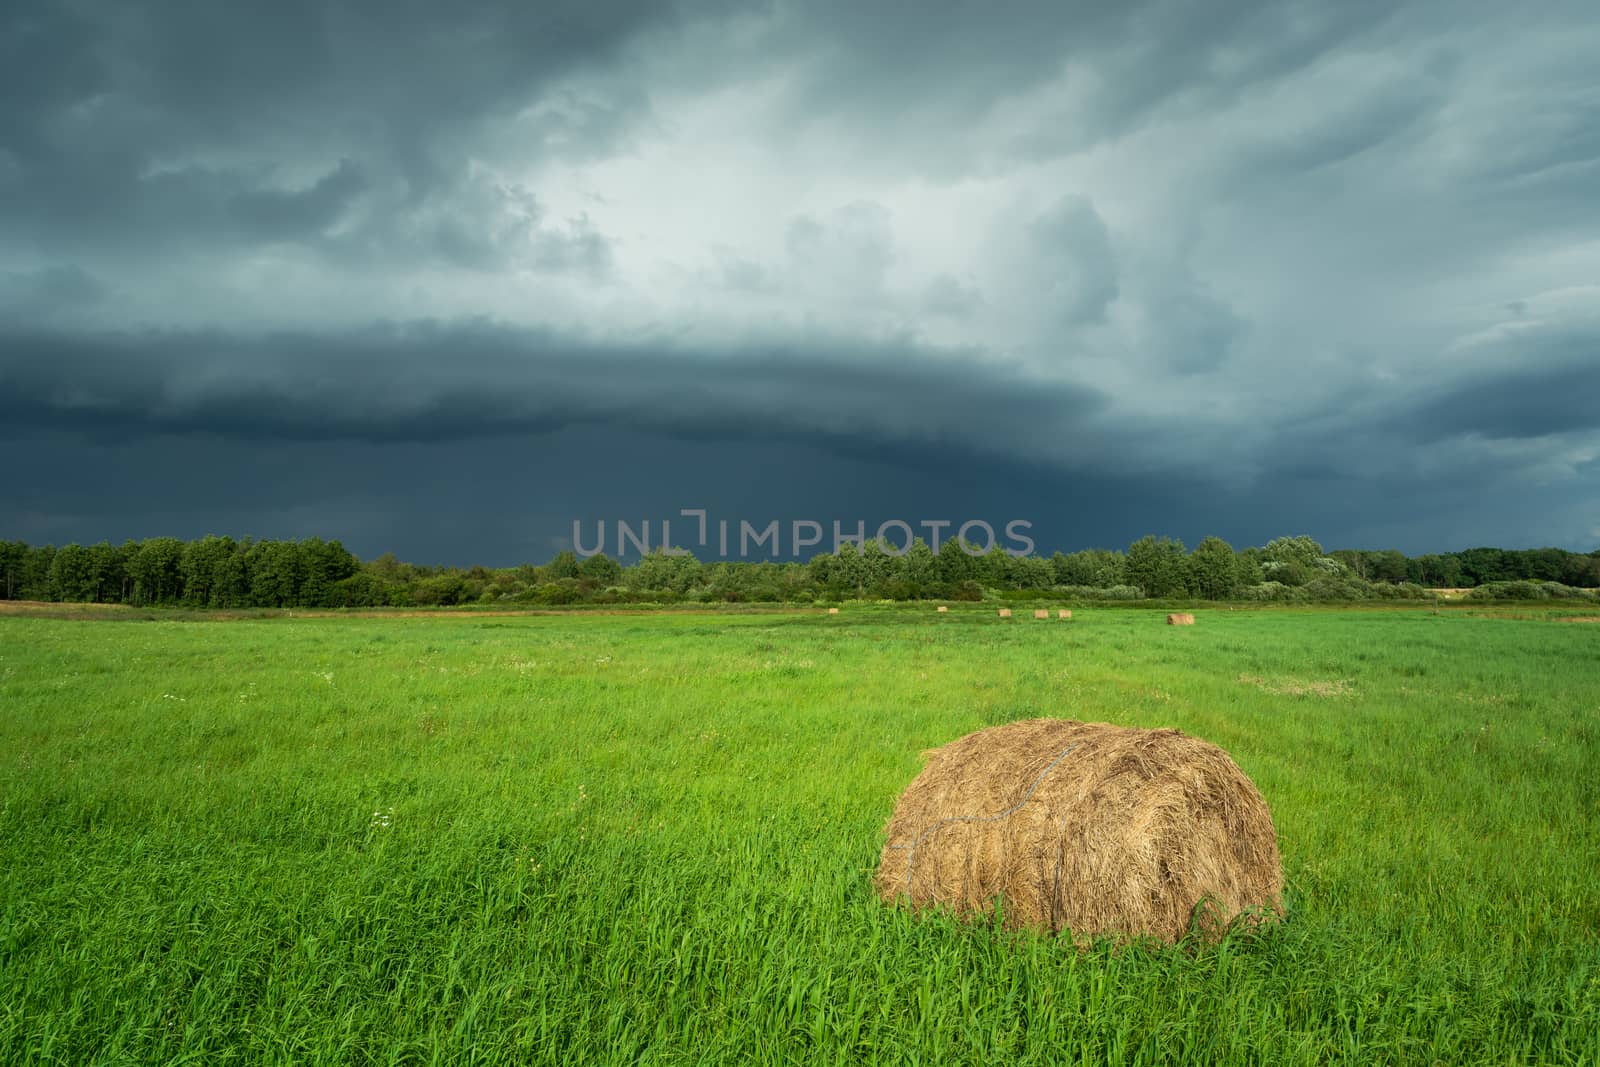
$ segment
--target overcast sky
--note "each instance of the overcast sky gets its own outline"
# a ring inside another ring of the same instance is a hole
[[[11,0],[0,24],[0,536],[39,542],[214,533],[341,537],[356,553],[455,563],[541,561],[570,539],[572,521],[667,519],[690,507],[733,520],[1029,520],[1040,550],[1121,545],[1146,532],[1254,543],[1309,532],[1331,547],[1396,547],[1415,553],[1486,544],[1600,546],[1600,10],[1588,3],[1065,2],[475,3],[393,2],[141,3]]]

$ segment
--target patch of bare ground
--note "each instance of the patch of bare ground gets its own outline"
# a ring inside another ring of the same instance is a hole
[[[1263,691],[1274,695],[1307,696],[1322,698],[1333,698],[1352,694],[1354,690],[1350,682],[1344,679],[1318,680],[1306,680],[1289,677],[1269,678],[1241,673],[1238,680],[1242,683],[1254,686]]]
[[[26,600],[0,600],[0,615],[23,615],[42,614],[53,615],[110,613],[130,610],[126,605],[103,603],[59,602],[46,602]]]
[[[638,607],[582,608],[538,607],[507,609],[408,608],[400,609],[249,608],[229,609],[172,607],[139,607],[123,604],[0,600],[0,616],[34,616],[54,618],[115,618],[217,621],[257,620],[266,618],[307,620],[326,619],[475,619],[552,616],[576,617],[591,616],[734,615],[816,614],[820,609],[789,605],[723,605],[691,607]]]
[[[590,616],[675,616],[795,614],[818,614],[820,609],[783,605],[739,606],[672,607],[668,608],[584,607],[569,609],[543,607],[511,610],[453,609],[382,609],[360,610],[294,609],[289,613],[298,618],[447,618],[468,619],[549,616],[579,617]]]

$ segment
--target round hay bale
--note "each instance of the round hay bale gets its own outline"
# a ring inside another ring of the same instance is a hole
[[[1068,931],[1077,939],[1153,937],[1172,944],[1193,929],[1202,937],[1216,937],[1240,915],[1253,922],[1281,915],[1281,862],[1270,812],[1257,788],[1222,749],[1174,729],[1148,730],[1053,719],[1032,719],[978,731],[925,754],[926,766],[901,795],[889,820],[874,887],[885,901],[907,899],[914,908],[943,906],[962,916],[988,914],[1000,898],[1007,927]]]
[[[1068,609],[1059,609],[1057,613],[1057,619],[1066,619],[1070,620],[1072,617],[1072,611]]]
[[[1049,613],[1047,609],[1035,609],[1033,614],[1035,619],[1046,619],[1049,617]]]
[[[1195,625],[1195,616],[1190,613],[1172,613],[1167,615],[1166,619],[1167,625]]]
[[[948,606],[941,605],[936,608],[937,613],[947,613],[949,609],[948,610]]]
[[[839,614],[839,607],[829,607],[826,612],[830,615],[835,615]]]
[[[998,617],[1003,618],[1011,618],[1013,614],[1012,609],[1006,608],[998,609]]]

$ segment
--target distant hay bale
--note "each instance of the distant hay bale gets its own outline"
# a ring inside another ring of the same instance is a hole
[[[1049,613],[1047,609],[1035,609],[1033,614],[1035,619],[1048,619]]]
[[[1195,616],[1190,613],[1172,613],[1167,615],[1166,619],[1167,625],[1195,625]]]
[[[941,605],[936,608],[937,613],[945,613],[949,610],[947,606]]]
[[[1072,611],[1067,609],[1059,609],[1057,612],[1057,619],[1072,619]]]
[[[926,766],[899,797],[888,823],[874,888],[884,901],[907,900],[913,908],[944,907],[963,917],[990,914],[998,898],[1007,927],[1070,932],[1081,944],[1098,935],[1121,940],[1150,936],[1172,944],[1191,931],[1214,939],[1236,920],[1247,925],[1281,916],[1281,861],[1270,812],[1258,789],[1222,749],[1174,729],[1148,730],[1065,720],[1032,719],[981,730],[926,753]]]
[[[1012,609],[1006,608],[998,609],[998,616],[1001,618],[1010,618],[1013,614]]]
[[[828,614],[833,615],[839,614],[839,607],[831,607],[826,610],[828,610]]]

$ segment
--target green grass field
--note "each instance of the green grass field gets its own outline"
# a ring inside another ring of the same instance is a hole
[[[841,613],[107,621],[0,617],[0,1054],[7,1063],[689,1063],[1600,1063],[1600,626],[1410,610],[1203,611],[1197,628],[1168,628],[1149,610],[1085,610],[1073,622],[998,621],[991,612],[850,608]],[[870,890],[884,820],[927,749],[982,726],[1041,715],[1181,728],[1227,748],[1273,808],[1287,875],[1287,920],[1268,934],[1202,947],[1073,950],[1063,941],[886,908]]]

